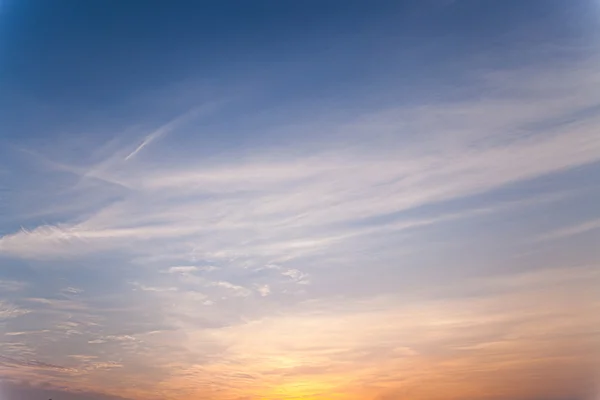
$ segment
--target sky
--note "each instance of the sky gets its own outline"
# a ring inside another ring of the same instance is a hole
[[[0,5],[0,400],[142,400],[600,400],[600,2],[596,0],[377,0],[233,1],[1,0]]]

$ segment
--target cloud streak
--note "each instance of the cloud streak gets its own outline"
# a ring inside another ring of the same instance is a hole
[[[214,108],[215,104],[211,104],[208,106],[204,106],[195,108],[163,125],[146,136],[144,138],[140,144],[131,152],[125,156],[123,160],[127,161],[136,156],[140,151],[153,142],[179,128],[185,124],[188,123],[196,117],[198,117],[201,113]]]
[[[600,229],[600,218],[595,220],[587,221],[582,223],[564,228],[551,232],[544,234],[537,238],[537,241],[549,241],[567,238],[578,235],[586,233],[595,231]]]
[[[209,231],[235,236],[254,226],[264,227],[261,231],[253,230],[259,237],[274,231],[280,237],[287,237],[286,229],[309,232],[310,236],[280,244],[285,249],[314,246],[332,236],[326,225],[355,222],[401,212],[425,205],[478,194],[518,182],[596,162],[600,159],[600,143],[593,131],[596,117],[547,133],[532,132],[529,136],[511,138],[500,144],[494,144],[502,135],[485,135],[467,139],[440,153],[435,142],[431,145],[417,144],[390,154],[362,155],[351,149],[332,157],[331,150],[300,158],[265,155],[235,164],[227,161],[211,166],[190,165],[158,168],[146,165],[120,170],[118,178],[135,191],[120,201],[108,205],[93,215],[79,222],[40,226],[32,230],[23,230],[0,238],[0,252],[26,257],[42,257],[75,254],[80,250],[102,250],[117,245],[125,238],[140,241],[158,239],[200,237]],[[485,115],[496,115],[503,111],[511,112],[491,101],[489,105],[465,105],[454,112],[463,117],[463,132],[486,129],[475,121],[485,121]],[[428,108],[431,114],[448,113],[444,104],[437,109]],[[385,124],[386,116],[383,121],[371,120],[374,127]],[[488,107],[484,115],[478,110]],[[519,129],[508,124],[507,129]]]

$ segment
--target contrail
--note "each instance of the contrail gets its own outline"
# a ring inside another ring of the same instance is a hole
[[[178,127],[192,119],[202,112],[212,110],[216,104],[211,103],[210,104],[197,107],[178,117],[165,124],[154,131],[147,135],[139,146],[125,157],[124,161],[129,160],[141,151],[145,147],[154,141],[171,132]]]

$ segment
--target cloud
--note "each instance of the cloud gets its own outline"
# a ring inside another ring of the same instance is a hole
[[[29,285],[25,282],[12,280],[0,280],[0,291],[10,292],[19,291],[27,287]]]
[[[104,336],[98,339],[96,339],[88,341],[89,344],[101,344],[113,341],[114,342],[132,341],[136,341],[137,340],[134,336],[128,335],[107,335],[109,336]]]
[[[76,300],[68,300],[47,298],[30,297],[24,298],[21,300],[30,304],[34,304],[38,305],[38,309],[41,308],[46,309],[68,311],[83,311],[87,309],[87,306],[84,302]]]
[[[147,135],[139,145],[130,153],[125,156],[123,160],[127,161],[134,157],[143,149],[151,143],[180,127],[184,124],[190,122],[194,118],[198,116],[202,111],[206,111],[207,106],[195,108],[176,118]],[[208,108],[213,109],[215,104],[210,104]]]
[[[47,363],[34,360],[27,360],[17,359],[10,357],[0,355],[0,362],[6,366],[16,366],[27,367],[37,369],[47,369],[67,372],[71,372],[74,370],[61,366]]]
[[[287,147],[258,149],[251,155],[225,154],[207,161],[195,162],[185,159],[166,164],[147,159],[112,167],[103,172],[109,179],[118,180],[130,189],[117,201],[101,207],[91,214],[73,216],[71,220],[52,225],[48,224],[7,234],[0,238],[0,253],[20,258],[76,257],[91,253],[110,250],[152,253],[155,241],[160,240],[162,254],[167,241],[173,241],[173,254],[187,253],[186,261],[249,257],[276,258],[310,253],[344,240],[352,225],[368,219],[381,218],[425,206],[468,197],[600,161],[600,141],[594,133],[599,117],[592,113],[576,120],[569,119],[578,109],[594,107],[596,99],[589,95],[592,87],[600,86],[597,77],[588,75],[587,89],[578,94],[581,78],[571,74],[559,84],[551,80],[555,72],[541,73],[532,78],[526,70],[508,76],[491,76],[487,85],[506,85],[496,97],[409,107],[398,107],[351,117],[346,121],[305,127],[319,131],[347,132],[349,140],[342,145],[326,137],[320,150],[297,154]],[[373,138],[368,147],[352,145],[354,138],[366,136]],[[396,132],[397,139],[390,139],[390,132]],[[575,70],[585,74],[587,66]],[[567,122],[557,122],[562,114]]]
[[[68,388],[55,385],[43,384],[37,384],[32,381],[20,381],[16,382],[8,381],[2,381],[2,391],[4,396],[9,399],[53,399],[76,400],[126,400],[122,397],[106,395],[101,392],[96,393],[87,391],[75,391]]]
[[[132,282],[132,285],[134,285],[136,289],[137,289],[144,291],[155,292],[159,292],[178,291],[177,287],[161,287],[147,286],[143,284],[136,282]]]
[[[183,266],[174,266],[170,267],[166,270],[164,272],[172,274],[176,274],[189,275],[199,271],[206,272],[213,272],[219,270],[219,268],[211,265],[203,266],[185,265]]]
[[[82,293],[83,291],[83,290],[78,288],[72,287],[69,287],[62,289],[61,292],[67,295],[77,295]]]
[[[217,281],[215,282],[211,282],[210,285],[212,286],[224,288],[232,292],[237,296],[245,297],[250,295],[251,291],[250,290],[239,285],[236,285],[229,282],[223,281]]]
[[[258,289],[257,289],[260,294],[260,295],[264,297],[269,295],[271,292],[269,285],[261,285],[263,286],[259,286]]]
[[[539,236],[534,240],[539,241],[549,241],[567,238],[573,236],[577,235],[582,234],[600,229],[600,218],[595,220],[587,221],[582,223],[564,228],[557,230]]]
[[[169,273],[188,273],[195,272],[199,270],[199,268],[195,266],[173,266],[175,267],[171,267],[166,271]]]
[[[0,321],[6,319],[15,318],[27,314],[32,311],[22,308],[8,302],[0,300]]]
[[[50,330],[46,329],[42,330],[35,330],[25,331],[9,332],[5,332],[4,335],[7,336],[16,336],[29,335],[42,334],[51,332]]]
[[[354,221],[386,215],[428,204],[479,193],[511,182],[534,177],[596,160],[600,151],[600,145],[592,141],[577,145],[577,138],[547,140],[543,139],[541,144],[525,143],[464,156],[460,161],[451,157],[428,165],[427,159],[409,170],[396,162],[354,161],[350,164],[339,164],[326,168],[336,172],[321,173],[318,180],[290,186],[284,173],[277,185],[257,196],[241,195],[240,199],[228,200],[218,197],[208,200],[177,202],[177,196],[190,196],[188,184],[169,188],[170,193],[160,205],[147,207],[144,214],[130,211],[136,202],[126,201],[109,206],[96,215],[81,223],[58,226],[41,226],[31,231],[25,230],[0,238],[0,251],[6,254],[21,257],[65,257],[113,248],[124,248],[124,238],[139,244],[158,239],[164,240],[201,238],[212,231],[214,236],[202,242],[231,245],[213,233],[219,233],[238,243],[242,240],[241,253],[250,244],[257,252],[272,253],[300,252],[329,245],[339,233],[324,231],[328,224],[350,223]],[[560,155],[569,149],[580,154],[583,149],[589,156],[561,162]],[[220,249],[213,249],[199,256],[205,258],[218,257]],[[211,190],[209,185],[201,185],[197,196]],[[536,154],[537,162],[533,166],[527,154]],[[311,235],[294,237],[289,234],[294,231]],[[270,167],[274,172],[282,170],[280,165],[275,164]],[[253,168],[249,166],[241,169],[237,176]],[[248,230],[254,237],[240,238]],[[260,244],[260,237],[270,240],[268,244]],[[226,185],[234,191],[236,184]],[[393,174],[380,173],[393,170]],[[196,215],[192,219],[185,215]]]
[[[304,302],[291,312],[215,329],[213,335],[191,330],[187,330],[190,345],[201,337],[218,339],[226,346],[220,356],[200,365],[181,366],[178,375],[172,376],[160,386],[189,394],[218,389],[233,397],[244,392],[251,396],[275,397],[286,390],[298,396],[316,396],[320,393],[356,393],[363,398],[385,394],[399,387],[410,387],[413,398],[440,398],[452,388],[458,394],[474,390],[482,396],[499,387],[496,382],[514,382],[506,396],[529,391],[531,396],[539,395],[551,385],[557,392],[571,386],[589,384],[585,367],[596,361],[590,350],[594,347],[598,307],[597,285],[600,277],[596,268],[579,267],[475,279],[461,283],[461,291],[484,287],[482,295],[476,298],[450,298],[420,297],[417,291],[407,297],[393,295],[350,301],[346,299]],[[524,370],[555,377],[551,383],[529,388],[521,381]],[[244,373],[258,379],[232,378],[230,365],[244,365]],[[556,374],[568,369],[580,364],[567,379]],[[429,290],[436,292],[446,288],[442,285]],[[504,291],[508,284],[512,290]]]
[[[67,190],[70,204],[61,204],[61,217],[27,222],[29,227],[1,232],[0,251],[4,261],[20,258],[43,278],[44,293],[20,296],[19,291],[38,285],[8,280],[0,282],[13,299],[0,302],[0,319],[6,330],[0,347],[15,376],[87,391],[109,390],[124,396],[178,398],[322,398],[331,393],[350,393],[361,399],[399,395],[423,400],[449,393],[478,399],[502,389],[508,398],[521,390],[537,395],[571,385],[556,372],[571,371],[572,382],[585,385],[598,324],[597,264],[554,268],[560,261],[546,253],[525,266],[509,258],[534,236],[552,240],[596,230],[596,218],[542,235],[530,221],[570,208],[580,197],[562,183],[561,176],[600,163],[600,137],[596,134],[599,79],[594,61],[569,70],[520,70],[479,76],[475,86],[489,95],[420,104],[393,104],[378,110],[357,107],[354,115],[328,109],[335,117],[282,122],[276,116],[259,128],[282,139],[276,147],[250,143],[243,151],[234,146],[224,150],[208,140],[201,155],[194,135],[176,135],[184,126],[192,132],[193,111],[146,135],[137,147],[126,146],[108,154],[104,160],[77,167],[53,163],[49,176],[60,170],[82,179]],[[553,377],[539,386],[523,389],[523,381],[535,374]],[[37,213],[56,187],[34,198]],[[45,278],[49,268],[59,276],[59,285]],[[534,182],[546,182],[544,193],[532,189]],[[107,197],[107,187],[120,186]]]

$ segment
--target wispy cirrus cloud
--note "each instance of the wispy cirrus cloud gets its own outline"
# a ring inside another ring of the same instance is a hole
[[[133,247],[156,240],[183,239],[187,241],[218,242],[198,256],[205,259],[222,253],[229,240],[269,256],[328,245],[343,233],[330,229],[331,224],[350,224],[366,219],[380,217],[426,205],[474,195],[515,183],[595,162],[600,159],[600,143],[594,133],[597,117],[593,115],[541,130],[534,125],[553,123],[558,113],[568,118],[573,105],[562,84],[543,89],[537,87],[538,77],[532,85],[541,104],[532,108],[530,97],[526,106],[519,105],[519,97],[508,97],[510,92],[499,95],[499,99],[436,105],[410,110],[404,108],[356,117],[351,121],[321,128],[332,131],[342,131],[346,128],[382,138],[389,134],[390,126],[394,126],[403,140],[381,149],[341,148],[325,143],[323,150],[304,156],[288,156],[285,149],[258,150],[256,155],[217,160],[213,163],[176,162],[171,165],[153,165],[152,161],[141,161],[108,169],[103,173],[125,183],[132,190],[117,201],[100,208],[95,213],[56,225],[47,225],[6,235],[0,239],[0,252],[21,257],[57,257],[123,247],[125,243],[138,243]],[[590,97],[586,103],[576,102],[581,107],[593,108],[596,104]],[[429,131],[426,141],[414,133]],[[517,76],[511,79],[521,83],[527,76]],[[498,121],[500,115],[511,116]],[[585,99],[589,89],[580,96]]]
[[[536,241],[549,241],[561,239],[586,233],[595,231],[600,229],[600,219],[597,219],[566,227],[547,233],[543,234],[536,238]]]
[[[62,366],[47,363],[34,360],[27,360],[17,359],[9,357],[4,356],[0,356],[0,363],[1,363],[7,366],[19,366],[31,368],[36,369],[46,369],[62,371],[68,372],[70,370]]]
[[[600,160],[600,138],[597,134],[600,80],[594,60],[578,60],[565,67],[479,74],[471,85],[487,96],[468,96],[455,87],[454,98],[423,104],[395,104],[348,114],[341,110],[327,110],[331,115],[288,121],[272,118],[259,127],[263,143],[221,148],[202,135],[193,110],[145,135],[137,146],[110,147],[103,159],[80,163],[44,162],[49,177],[66,173],[75,178],[67,192],[73,195],[69,204],[61,205],[60,219],[30,221],[26,228],[3,230],[0,243],[1,260],[44,273],[54,268],[66,276],[51,290],[40,282],[0,281],[15,298],[0,302],[0,318],[6,331],[1,344],[17,374],[36,382],[50,381],[83,390],[101,390],[109,384],[113,394],[173,399],[203,395],[217,399],[262,398],[322,398],[327,393],[345,393],[347,399],[384,398],[411,387],[411,397],[432,399],[453,389],[477,398],[498,388],[491,377],[515,384],[510,396],[529,390],[518,385],[519,376],[543,372],[557,378],[543,384],[559,391],[576,384],[586,385],[585,372],[591,368],[598,322],[597,265],[589,259],[567,260],[549,252],[517,262],[511,257],[539,237],[558,241],[576,234],[590,234],[597,227],[596,218],[548,234],[538,221],[575,206],[584,196],[560,177],[587,168],[596,171]],[[52,186],[35,199],[36,207],[43,210]],[[572,383],[557,376],[574,365]],[[277,145],[264,145],[274,137],[280,138]],[[537,385],[531,396],[542,394]],[[177,137],[183,128],[191,134]]]
[[[0,280],[0,289],[1,291],[10,292],[19,291],[27,287],[28,286],[27,282],[20,281],[14,280]]]
[[[18,317],[26,314],[30,312],[30,310],[18,306],[9,302],[3,301],[0,300],[0,320],[4,320],[6,319]]]

